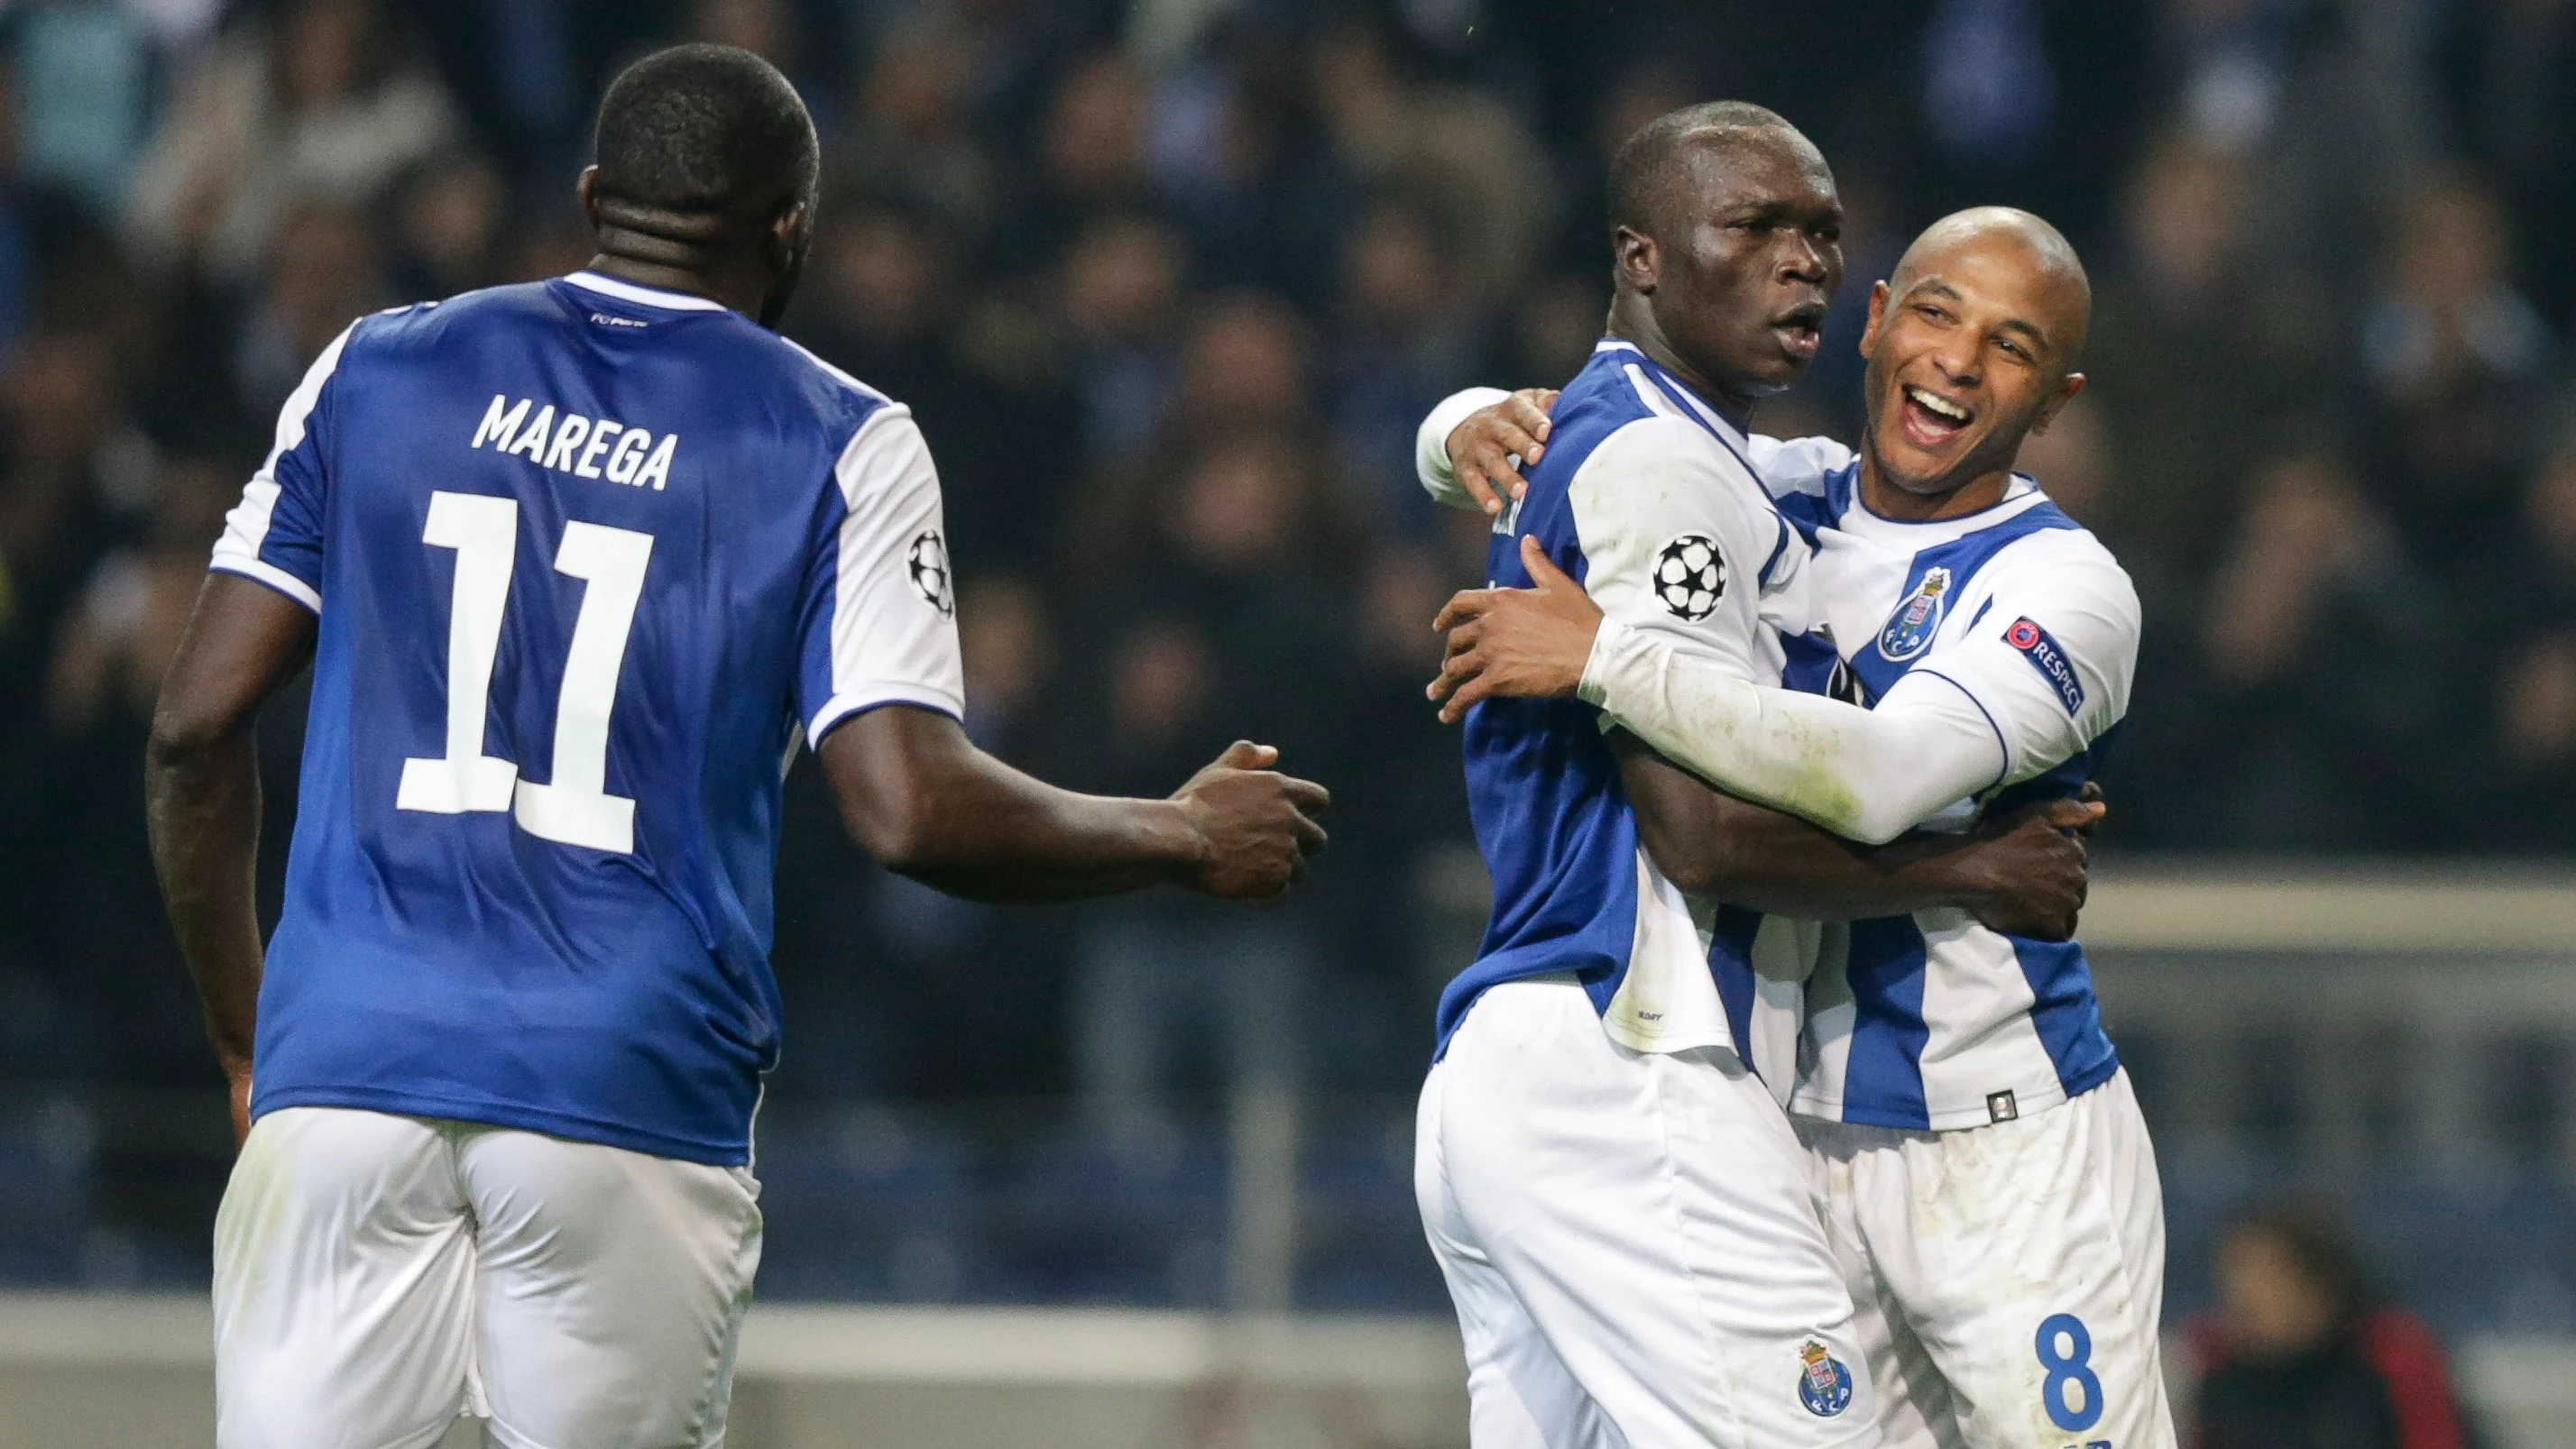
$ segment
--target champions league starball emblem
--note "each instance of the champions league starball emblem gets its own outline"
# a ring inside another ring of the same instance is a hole
[[[1850,1406],[1854,1391],[1851,1373],[1842,1362],[1834,1358],[1820,1342],[1810,1338],[1800,1349],[1802,1368],[1798,1391],[1801,1403],[1810,1412],[1820,1417],[1834,1417]]]
[[[1701,535],[1683,535],[1672,540],[1659,552],[1652,576],[1656,596],[1672,615],[1692,623],[1705,618],[1714,611],[1724,589],[1724,564],[1715,540]]]
[[[944,616],[954,612],[953,580],[943,538],[937,530],[926,530],[914,539],[908,551],[907,565],[911,580],[922,597]]]

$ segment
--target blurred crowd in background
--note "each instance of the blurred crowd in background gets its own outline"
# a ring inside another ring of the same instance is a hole
[[[2016,202],[2057,221],[2087,257],[2098,298],[2086,391],[2025,462],[2137,577],[2149,620],[2132,721],[2110,770],[2107,849],[2349,854],[2567,852],[2576,835],[2576,0],[1813,1],[1269,0],[268,0],[16,0],[0,10],[0,1078],[199,1090],[214,1078],[153,888],[138,795],[142,736],[212,539],[302,368],[364,310],[579,269],[591,250],[571,195],[599,88],[626,58],[683,37],[749,46],[797,80],[824,134],[823,212],[789,334],[914,408],[943,472],[975,737],[1044,776],[1095,790],[1163,794],[1237,735],[1268,741],[1337,794],[1333,852],[1290,906],[1219,914],[1173,898],[1033,913],[961,905],[871,869],[848,845],[808,762],[791,777],[776,956],[791,1017],[779,1101],[1075,1095],[1102,1121],[1149,1123],[1170,1094],[1244,1080],[1299,1090],[1404,1093],[1419,1079],[1438,979],[1465,961],[1425,925],[1467,835],[1454,738],[1422,703],[1440,600],[1482,576],[1485,522],[1430,507],[1409,467],[1414,422],[1458,385],[1559,383],[1582,364],[1606,310],[1605,157],[1632,127],[1675,104],[1732,95],[1775,106],[1822,145],[1842,186],[1849,276],[1812,379],[1756,419],[1765,432],[1855,434],[1865,297],[1917,228],[1962,204]],[[271,891],[290,819],[300,700],[268,722]]]

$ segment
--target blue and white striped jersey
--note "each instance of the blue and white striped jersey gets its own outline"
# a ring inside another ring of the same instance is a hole
[[[776,1057],[780,1010],[768,960],[783,762],[850,714],[893,702],[963,712],[937,475],[907,410],[717,303],[585,273],[376,314],[354,324],[317,361],[281,413],[273,450],[230,517],[212,566],[254,578],[320,614],[313,689],[283,916],[268,948],[254,1053],[254,1112],[325,1104],[490,1123],[705,1163],[743,1164],[761,1075]]]
[[[1994,729],[2006,764],[1994,787],[1924,823],[1952,831],[2033,799],[2071,795],[2090,775],[2127,709],[2138,644],[2140,609],[2128,577],[2104,547],[2022,476],[1998,505],[1962,519],[1915,523],[1880,518],[1858,500],[1853,455],[1830,440],[1752,440],[1749,450],[1781,508],[1815,552],[1809,575],[1823,642],[1793,640],[1785,684],[1873,703],[1909,672],[1938,675],[1972,699]],[[2117,1070],[2080,945],[2004,937],[1955,909],[1847,923],[1796,923],[1795,939],[1815,952],[1802,1007],[1777,978],[1759,984],[1761,1059],[1791,1030],[1798,1031],[1792,1111],[1885,1127],[1945,1129],[1985,1124],[2044,1109],[2106,1082]],[[1751,956],[1761,918],[1731,909],[1720,922],[1713,959],[1726,978],[1730,956]]]
[[[1533,535],[1610,616],[1672,639],[1752,683],[1777,684],[1785,658],[1780,636],[1807,630],[1806,544],[1770,501],[1747,459],[1745,438],[1671,374],[1626,341],[1605,339],[1556,404],[1552,440],[1521,501],[1497,523],[1487,566],[1495,583],[1526,588],[1518,538]],[[1597,710],[1576,700],[1497,699],[1478,705],[1466,719],[1464,747],[1471,816],[1494,886],[1494,910],[1476,961],[1444,991],[1437,1018],[1441,1048],[1482,991],[1507,980],[1569,972],[1584,982],[1612,1037],[1640,1052],[1738,1045],[1746,1017],[1730,1016],[1707,963],[1713,906],[1684,898],[1644,852]]]

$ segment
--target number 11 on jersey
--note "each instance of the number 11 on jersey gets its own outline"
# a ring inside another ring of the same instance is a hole
[[[518,503],[513,499],[438,491],[431,495],[423,542],[456,552],[449,639],[444,755],[405,759],[396,808],[440,814],[511,810],[519,827],[542,839],[614,853],[632,852],[634,800],[604,790],[608,731],[625,650],[653,545],[650,534],[577,521],[568,522],[555,561],[556,571],[587,582],[568,650],[557,706],[551,784],[520,779],[518,764],[483,753],[490,691],[515,560]]]

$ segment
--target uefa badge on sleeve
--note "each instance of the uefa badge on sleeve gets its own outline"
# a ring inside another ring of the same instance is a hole
[[[1823,1344],[1811,1337],[1800,1349],[1802,1368],[1798,1391],[1801,1403],[1809,1412],[1820,1417],[1835,1417],[1849,1407],[1854,1393],[1853,1377],[1846,1365],[1832,1356]]]

